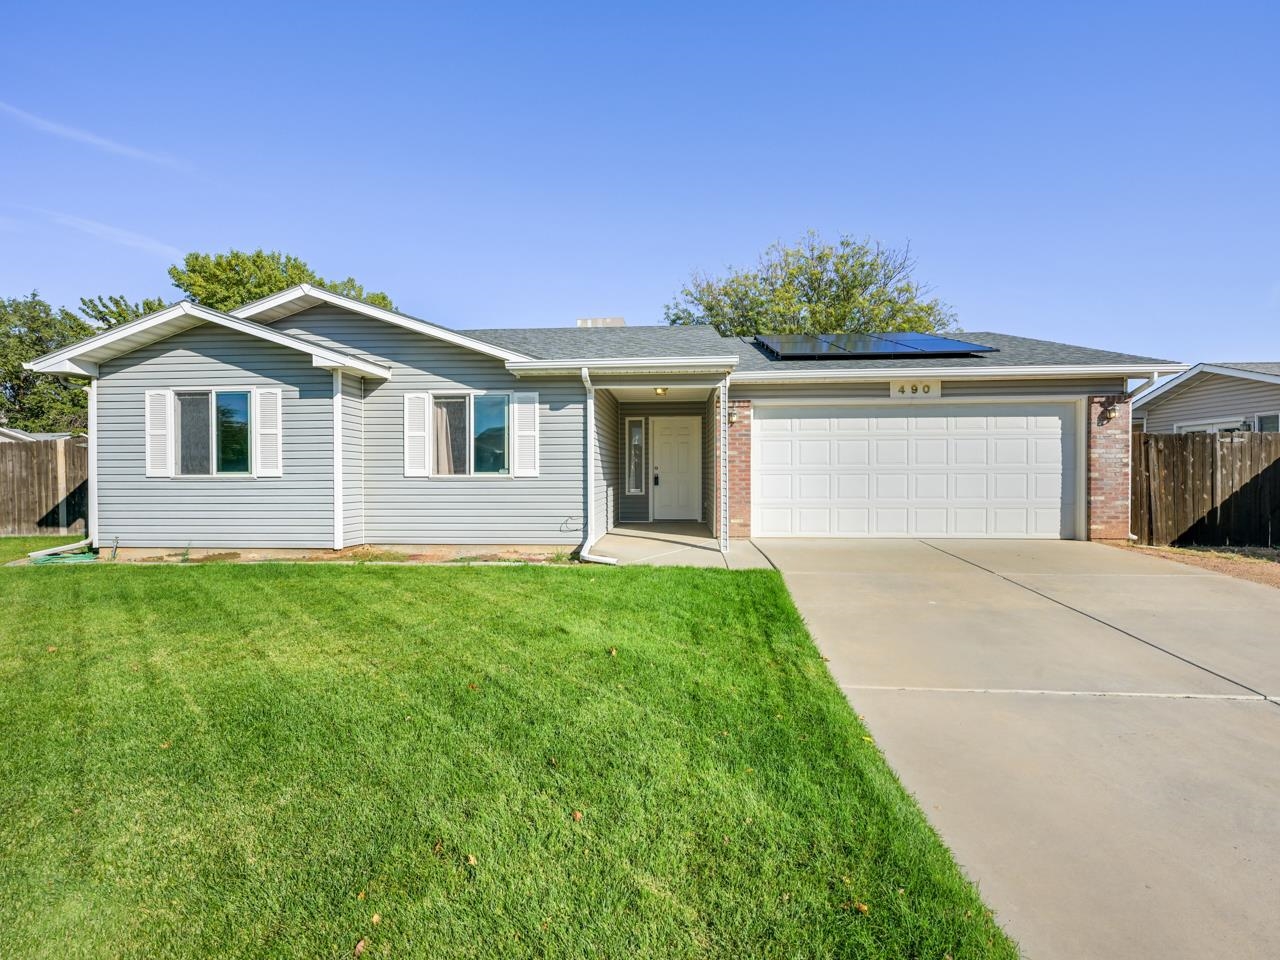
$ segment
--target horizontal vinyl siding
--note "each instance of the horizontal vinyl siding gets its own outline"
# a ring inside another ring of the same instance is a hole
[[[648,418],[666,416],[692,416],[705,417],[706,405],[704,401],[662,402],[618,403],[618,420],[620,437],[625,438],[625,422],[627,418],[645,417],[646,472],[645,493],[641,495],[626,495],[625,479],[620,483],[618,515],[620,522],[648,522],[650,512],[649,500],[652,486],[652,428]],[[709,469],[708,458],[703,456],[704,490]],[[621,470],[625,453],[620,444],[618,461]],[[707,501],[704,496],[702,507],[703,517],[707,517]],[[706,430],[705,418],[702,429]]]
[[[620,440],[620,425],[617,400],[607,391],[597,391],[595,396],[597,435],[595,457],[595,532],[600,536],[615,525],[617,514],[617,498],[620,488],[620,474],[622,466],[622,454]]]
[[[364,542],[363,439],[363,381],[357,376],[344,374],[342,378],[343,522],[343,546],[353,546]]]
[[[333,498],[332,373],[312,366],[310,356],[225,329],[203,325],[103,364],[98,385],[98,523],[100,544],[147,547],[331,547],[333,539]],[[282,387],[283,476],[276,478],[146,478],[144,452],[144,398],[146,390],[203,387],[243,388],[273,386]]]
[[[583,472],[585,391],[580,379],[518,380],[506,371],[502,361],[327,305],[282,320],[275,329],[372,359],[393,368],[390,381],[366,380],[364,399],[364,511],[366,543],[547,544],[577,544],[581,539],[585,510]],[[403,458],[403,397],[404,393],[452,390],[533,390],[539,392],[539,476],[534,478],[490,477],[405,477]]]
[[[943,379],[941,400],[991,397],[997,399],[1051,397],[1083,397],[1093,395],[1113,395],[1126,392],[1126,380],[1112,378],[1093,378],[1089,379],[1033,379],[1029,380],[949,381]],[[731,381],[730,394],[732,399],[806,400],[833,399],[883,400],[886,404],[894,402],[889,393],[889,384],[887,380],[840,384],[738,384]]]
[[[1185,387],[1162,397],[1135,411],[1137,416],[1146,416],[1145,431],[1149,433],[1172,433],[1177,425],[1200,422],[1252,418],[1257,415],[1280,412],[1280,385],[1213,374],[1201,374]]]

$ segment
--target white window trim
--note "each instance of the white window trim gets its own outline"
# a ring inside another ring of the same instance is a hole
[[[1263,432],[1260,425],[1260,420],[1264,417],[1276,417],[1280,420],[1280,411],[1275,411],[1273,412],[1266,412],[1255,414],[1253,420],[1254,431],[1259,433]]]
[[[1232,428],[1238,430],[1246,423],[1252,419],[1243,415],[1235,418],[1220,418],[1208,420],[1190,421],[1175,423],[1173,429],[1176,434],[1199,432],[1211,433],[1215,434],[1222,432],[1221,428],[1230,430]]]
[[[427,479],[449,481],[501,480],[514,479],[513,446],[513,412],[515,390],[478,390],[465,389],[450,389],[426,392],[428,425],[427,429],[428,447],[427,454]],[[507,471],[503,473],[474,473],[474,401],[477,396],[507,396],[507,404],[505,438]],[[434,402],[438,399],[454,399],[465,398],[467,402],[467,434],[468,440],[466,449],[467,469],[465,473],[440,474],[434,471],[433,463],[434,455]]]
[[[625,496],[643,496],[647,494],[647,428],[646,417],[626,417],[624,424],[623,455],[623,463]],[[638,489],[632,485],[629,470],[631,462],[630,454],[631,425],[636,422],[641,424],[641,436],[640,440],[641,450],[640,473]]]
[[[169,444],[171,460],[171,473],[169,479],[188,481],[214,480],[229,481],[259,478],[257,456],[258,431],[257,398],[258,387],[254,386],[184,386],[168,388],[171,415]],[[250,471],[246,472],[216,472],[216,420],[213,396],[217,393],[249,393],[250,428],[249,445]],[[211,472],[206,474],[186,474],[180,472],[180,442],[179,409],[176,398],[177,393],[210,393],[210,460]],[[283,429],[283,409],[281,410],[281,420]]]

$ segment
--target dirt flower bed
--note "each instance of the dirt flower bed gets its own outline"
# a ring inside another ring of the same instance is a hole
[[[1177,547],[1129,546],[1125,548],[1160,556],[1167,559],[1269,586],[1280,588],[1280,549],[1256,547]]]

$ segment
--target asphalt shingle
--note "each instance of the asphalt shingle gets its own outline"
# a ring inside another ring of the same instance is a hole
[[[722,337],[709,326],[637,326],[614,328],[532,328],[465,330],[465,335],[542,360],[660,357],[740,356],[737,372],[800,369],[846,369],[969,368],[1130,364],[1168,364],[1166,360],[997,333],[962,333],[967,341],[997,348],[994,353],[961,357],[926,357],[903,359],[774,360],[749,338]]]

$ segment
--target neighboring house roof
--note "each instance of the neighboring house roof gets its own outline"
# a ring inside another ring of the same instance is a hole
[[[385,379],[391,375],[388,368],[350,354],[320,346],[273,330],[258,323],[226,314],[186,301],[182,301],[155,313],[113,328],[80,342],[38,358],[23,365],[28,369],[39,372],[97,377],[99,364],[207,322],[310,355],[315,366]]]
[[[1135,409],[1146,407],[1156,400],[1170,395],[1190,385],[1194,380],[1207,375],[1221,376],[1270,383],[1280,384],[1280,362],[1224,362],[1197,364],[1179,375],[1157,384],[1135,398],[1133,405]]]
[[[28,441],[36,439],[35,435],[19,429],[0,426],[0,440],[13,441]]]
[[[326,304],[339,306],[356,313],[504,360],[523,360],[529,357],[494,344],[481,341],[467,335],[396,311],[388,310],[308,284],[301,284],[230,311],[234,316],[253,320],[262,324],[270,324],[284,318],[314,307]]]

